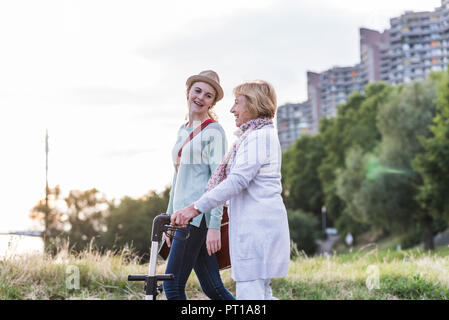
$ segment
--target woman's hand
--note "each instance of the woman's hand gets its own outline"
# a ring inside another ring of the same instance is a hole
[[[221,249],[221,233],[219,229],[214,229],[210,228],[207,233],[206,244],[207,249],[209,256],[218,251]]]
[[[193,204],[183,209],[177,211],[173,214],[171,216],[171,225],[178,227],[186,227],[190,221],[191,220],[199,214],[199,212],[195,209]]]
[[[165,241],[168,247],[171,247],[171,241],[170,236],[169,238],[165,232],[164,232],[162,236],[162,242],[164,242]],[[172,231],[168,231],[168,233],[172,234]]]

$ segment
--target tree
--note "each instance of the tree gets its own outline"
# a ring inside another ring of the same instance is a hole
[[[429,211],[434,219],[443,219],[449,221],[449,156],[449,74],[445,73],[442,78],[438,87],[437,113],[433,120],[433,124],[430,128],[431,133],[429,137],[422,139],[424,148],[424,152],[417,155],[413,162],[413,168],[422,175],[423,183],[419,188],[417,199],[422,206]]]
[[[153,220],[156,216],[166,211],[168,204],[170,188],[166,188],[163,192],[159,194],[154,191],[150,191],[147,195],[138,199],[133,199],[129,197],[125,197],[121,200],[119,205],[111,208],[109,216],[106,219],[107,231],[102,235],[101,243],[105,248],[114,249],[118,249],[122,248],[126,245],[132,245],[138,255],[146,257],[149,252],[151,231]]]
[[[300,209],[306,212],[312,213],[318,217],[320,216],[324,198],[323,197],[321,182],[318,175],[318,168],[324,155],[323,144],[319,135],[313,136],[305,135],[298,139],[293,146],[288,149],[283,155],[282,171],[283,193],[284,198],[287,208],[294,209]]]
[[[371,151],[379,143],[381,136],[376,124],[376,119],[379,108],[384,102],[388,100],[393,87],[384,83],[373,83],[366,86],[365,93],[355,93],[351,95],[347,102],[339,106],[337,118],[322,120],[320,124],[320,133],[324,146],[325,156],[320,165],[318,170],[325,197],[325,205],[330,216],[334,218],[340,229],[351,230],[352,233],[357,233],[356,227],[360,227],[360,231],[364,228],[356,221],[352,222],[348,215],[344,215],[345,209],[345,203],[338,194],[337,189],[337,171],[345,168],[345,162],[346,156],[351,148],[357,147],[364,152]]]
[[[45,250],[50,253],[54,253],[58,250],[57,245],[58,240],[63,239],[68,239],[70,245],[75,251],[80,251],[86,247],[93,238],[98,238],[104,230],[104,218],[110,205],[105,196],[100,194],[95,188],[86,191],[72,190],[66,198],[61,199],[61,190],[58,185],[54,188],[49,188],[49,200],[48,233],[45,239]],[[42,199],[33,207],[30,213],[30,218],[44,224],[46,208],[45,199]]]
[[[104,231],[105,223],[104,217],[109,205],[109,204],[105,196],[101,194],[96,188],[84,191],[76,190],[71,190],[68,196],[64,199],[66,204],[67,208],[61,219],[65,224],[64,229],[60,236],[67,237],[69,240],[69,244],[74,250],[79,251],[83,250],[89,244],[92,239],[100,237],[101,233]]]
[[[419,187],[422,183],[421,176],[412,169],[412,159],[424,150],[418,137],[429,135],[429,125],[435,112],[435,102],[436,98],[435,79],[430,79],[424,82],[398,86],[391,92],[387,101],[381,105],[377,118],[377,124],[382,138],[377,148],[372,152],[368,152],[361,149],[355,149],[348,156],[346,169],[339,172],[338,182],[339,194],[347,203],[346,211],[353,217],[359,217],[362,222],[369,223],[378,228],[384,228],[393,233],[400,234],[418,227],[424,230],[425,247],[433,250],[433,220],[428,211],[423,209],[415,199]]]
[[[355,237],[361,233],[368,230],[371,222],[369,214],[361,209],[358,203],[358,198],[359,192],[366,177],[365,166],[365,157],[364,152],[359,146],[355,146],[348,151],[345,163],[345,168],[338,169],[336,175],[336,192],[339,198],[342,199],[345,205],[340,217],[336,223],[337,228],[341,234],[351,233]]]
[[[317,244],[316,240],[320,237],[320,233],[318,230],[319,224],[319,220],[314,216],[301,210],[293,210],[288,212],[288,218],[290,233],[290,237],[292,241],[296,244],[299,250],[303,250],[306,254],[311,255],[315,253],[317,249]]]
[[[48,208],[47,207],[46,200],[44,199],[39,200],[35,206],[31,210],[29,214],[30,219],[36,221],[40,224],[44,225],[43,237],[44,243],[44,249],[47,253],[52,251],[51,245],[52,241],[56,236],[62,228],[61,218],[63,214],[61,210],[58,206],[58,202],[61,202],[60,196],[61,192],[59,184],[55,188],[48,188]],[[46,231],[45,228],[45,217],[48,209],[48,216]]]
[[[324,144],[325,155],[318,169],[319,177],[323,187],[324,197],[324,201],[329,217],[337,220],[344,208],[344,204],[336,194],[335,175],[337,169],[344,166],[344,156],[346,151],[350,146],[352,142],[345,137],[346,132],[345,128],[351,125],[351,116],[348,120],[347,114],[354,110],[358,109],[365,98],[364,94],[356,93],[351,96],[346,103],[339,106],[337,118],[321,121],[320,126],[320,135],[322,135],[322,140]]]

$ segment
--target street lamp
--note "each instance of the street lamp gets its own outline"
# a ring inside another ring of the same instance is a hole
[[[321,209],[322,217],[322,229],[324,233],[326,230],[326,207],[324,206],[323,205]]]

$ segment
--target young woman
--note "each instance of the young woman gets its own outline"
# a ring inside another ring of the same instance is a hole
[[[274,89],[269,83],[260,80],[241,84],[234,89],[235,103],[231,110],[235,117],[236,126],[239,127],[238,138],[210,179],[207,192],[189,206],[173,214],[170,221],[174,225],[184,225],[192,218],[229,200],[229,246],[232,269],[231,274],[236,283],[236,291],[237,299],[252,299],[256,300],[273,299],[269,280],[287,275],[290,251],[289,231],[286,210],[281,197],[281,154],[279,140],[272,121],[276,110],[276,97]]]
[[[214,106],[223,96],[223,91],[220,85],[218,76],[214,71],[208,70],[188,78],[186,82],[188,111],[188,122],[180,127],[177,140],[172,152],[172,156],[175,169],[167,213],[171,214],[200,198],[205,191],[208,180],[222,159],[227,147],[226,137],[223,129],[218,122],[213,121],[216,117],[212,110]],[[219,205],[209,209],[192,220],[185,228],[190,234],[189,238],[185,240],[176,239],[176,237],[183,238],[183,234],[177,231],[173,243],[164,234],[164,239],[171,248],[166,269],[166,274],[174,274],[175,278],[173,281],[165,281],[163,285],[167,299],[186,299],[185,290],[186,283],[193,268],[204,292],[212,300],[234,300],[233,296],[224,286],[221,279],[215,254],[221,247],[220,230],[223,206]],[[195,129],[198,133],[189,141],[189,136]]]

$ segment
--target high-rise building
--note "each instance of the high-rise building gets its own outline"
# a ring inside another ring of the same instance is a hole
[[[432,11],[418,12],[407,11],[399,17],[390,18],[390,28],[382,32],[365,28],[360,28],[360,63],[353,66],[343,67],[334,67],[319,73],[307,71],[307,83],[308,101],[296,105],[303,105],[309,108],[309,133],[316,134],[319,130],[319,120],[323,117],[332,117],[337,115],[338,106],[346,101],[350,94],[355,90],[363,92],[365,86],[370,82],[383,81],[394,84],[423,80],[432,71],[440,71],[446,68],[449,61],[449,0],[441,0],[441,6]],[[296,127],[287,130],[285,126],[289,126],[295,124],[295,113],[291,113],[288,121],[282,120],[285,125],[281,128],[278,123],[279,136],[283,149],[294,141],[292,134],[288,135],[284,132],[292,132]]]
[[[320,74],[308,71],[307,74],[308,99],[311,110],[310,112],[312,116],[310,125],[311,133],[317,133],[319,130],[318,124],[321,117],[321,95]]]
[[[311,133],[310,126],[312,122],[312,117],[310,103],[311,102],[307,101],[306,102],[294,104],[288,103],[279,107],[277,111],[277,129],[282,151],[285,151],[297,139],[302,135]]]
[[[368,82],[384,81],[388,81],[388,72],[390,67],[389,58],[389,31],[385,30],[382,34],[378,31],[365,28],[359,28],[360,36],[360,81],[363,88]]]
[[[363,88],[361,86],[360,69],[360,64],[348,67],[334,67],[320,74],[321,98],[321,117],[335,117],[337,114],[337,106],[346,102],[348,96],[355,90],[359,91]]]
[[[344,67],[334,67],[321,73],[307,72],[308,82],[308,97],[312,110],[312,118],[311,133],[318,133],[319,127],[319,120],[323,117],[333,117],[337,115],[337,106],[346,102],[348,96],[354,91],[359,91],[363,89],[360,69],[362,65],[358,64],[354,66]]]
[[[407,11],[401,16],[390,19],[390,45],[389,49],[390,61],[390,69],[388,82],[393,84],[406,83],[416,80],[422,80],[432,71],[440,71],[444,69],[448,63],[449,49],[449,1],[443,0],[441,7],[437,8],[433,11],[419,12],[415,12]]]
[[[308,86],[308,98],[311,103],[313,118],[311,129],[312,134],[318,133],[319,129],[319,120],[323,117],[333,117],[337,115],[338,105],[346,102],[350,94],[354,91],[362,91],[367,83],[377,81],[386,80],[388,76],[389,64],[389,34],[388,29],[382,33],[377,31],[364,28],[360,28],[360,54],[361,62],[357,65],[345,67],[334,67],[321,73],[307,72]]]

